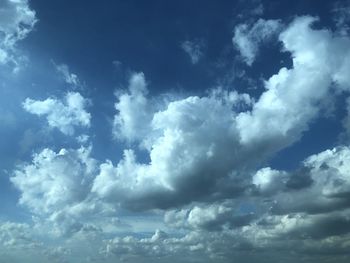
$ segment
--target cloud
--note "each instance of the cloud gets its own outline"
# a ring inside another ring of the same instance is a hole
[[[260,45],[272,40],[274,36],[278,34],[281,29],[281,23],[277,20],[268,20],[260,19],[252,25],[244,24],[240,24],[236,26],[234,32],[234,36],[232,40],[235,47],[240,53],[241,57],[248,66],[252,65],[258,55]]]
[[[156,207],[166,208],[204,199],[213,200],[227,196],[231,197],[243,194],[248,188],[247,183],[250,179],[248,175],[260,164],[268,159],[282,149],[298,141],[309,128],[310,123],[318,117],[323,106],[322,101],[329,98],[333,82],[340,91],[348,89],[348,74],[345,74],[350,58],[349,39],[333,36],[329,30],[314,30],[310,26],[317,19],[305,16],[296,18],[279,36],[285,51],[290,52],[293,59],[292,69],[281,68],[279,72],[265,81],[265,90],[255,103],[247,94],[239,94],[234,91],[215,90],[207,96],[200,97],[194,96],[158,104],[164,106],[151,110],[143,74],[135,74],[130,81],[130,93],[121,94],[116,105],[118,112],[115,118],[115,133],[127,139],[140,141],[149,154],[150,163],[140,163],[134,150],[130,149],[125,150],[123,159],[115,166],[109,161],[101,165],[100,173],[94,181],[93,191],[101,197],[139,209]],[[278,172],[262,170],[255,177],[255,183],[261,192],[266,194],[276,192],[277,182],[273,186],[271,178],[278,177]],[[289,182],[296,187],[298,177],[294,176]]]
[[[274,194],[283,188],[281,187],[285,185],[287,180],[288,180],[287,173],[271,169],[270,167],[266,167],[257,171],[257,173],[253,176],[252,181],[252,182],[257,188],[260,193],[264,195],[269,195]]]
[[[192,64],[196,64],[201,60],[204,55],[204,50],[205,46],[204,41],[200,40],[188,41],[188,40],[181,43],[181,47],[188,55],[191,60]]]
[[[91,185],[96,169],[95,161],[89,157],[90,152],[90,148],[81,148],[77,150],[67,150],[63,149],[56,153],[49,149],[45,149],[38,154],[34,154],[32,163],[19,166],[14,172],[11,182],[21,191],[20,204],[27,206],[35,213],[40,214],[42,213],[49,214],[55,211],[59,208],[69,205],[70,206],[82,201],[86,198],[89,192],[89,185]]]
[[[30,8],[27,0],[5,0],[0,3],[0,64],[13,63],[18,68],[21,58],[16,56],[16,52],[15,48],[18,41],[22,40],[33,30],[34,26],[37,21],[35,11]]]
[[[116,138],[130,142],[134,142],[143,138],[150,128],[149,125],[152,117],[151,113],[152,111],[152,107],[146,98],[148,91],[146,87],[146,82],[143,73],[138,73],[132,75],[129,82],[129,88],[128,86],[129,93],[122,93],[118,95],[118,101],[115,105],[115,109],[119,112],[114,116],[113,133]]]
[[[348,36],[350,32],[350,24],[349,26],[350,20],[350,1],[346,0],[348,1],[336,1],[334,4],[333,10],[332,11],[333,19],[336,25],[339,34],[344,36]]]
[[[167,225],[174,227],[178,229],[189,229],[197,231],[223,231],[231,229],[238,228],[250,224],[255,217],[254,213],[243,213],[236,208],[228,202],[224,203],[202,204],[198,206],[196,205],[191,208],[187,209],[175,210],[171,210],[167,211],[164,215],[164,220]]]
[[[82,85],[77,75],[73,73],[70,72],[69,68],[66,64],[62,64],[56,65],[53,61],[54,67],[55,65],[56,70],[61,76],[63,80],[74,88],[81,87]]]
[[[224,179],[235,166],[239,166],[244,156],[237,156],[238,139],[233,126],[233,122],[235,115],[231,108],[247,107],[246,103],[251,101],[247,94],[238,95],[237,92],[222,92],[218,91],[207,97],[191,97],[171,102],[162,110],[151,115],[152,121],[145,123],[146,119],[139,117],[140,110],[123,117],[129,121],[119,128],[123,130],[130,127],[130,123],[143,124],[144,130],[140,128],[128,134],[144,134],[143,144],[149,152],[150,160],[149,164],[138,163],[133,150],[125,150],[123,158],[115,168],[110,161],[101,165],[101,171],[95,180],[93,190],[102,197],[117,200],[124,199],[136,206],[154,206],[165,207],[182,203],[205,196],[216,191],[221,179]],[[137,100],[135,107],[140,104]],[[159,194],[162,198],[157,197]]]
[[[182,262],[198,262],[214,261],[220,259],[220,253],[224,251],[228,252],[227,247],[236,248],[238,242],[233,242],[234,238],[227,238],[225,234],[213,233],[209,235],[203,232],[192,232],[182,237],[171,237],[163,231],[157,230],[152,236],[144,238],[129,236],[113,239],[108,242],[105,250],[107,255],[112,256],[118,255],[118,256],[125,260],[131,260],[134,262],[147,262],[142,259],[152,259],[152,261],[161,262],[165,262],[169,260],[173,262],[178,262],[180,257]]]
[[[344,140],[348,141],[350,137],[350,99],[349,97],[346,101],[346,116],[343,118],[342,123],[344,130],[345,130],[343,134],[341,134],[342,139],[346,139]]]
[[[297,141],[308,128],[310,121],[317,117],[322,107],[322,102],[329,94],[332,83],[336,83],[341,90],[349,88],[348,74],[344,74],[350,60],[348,44],[350,39],[334,37],[328,30],[314,30],[309,27],[316,19],[311,17],[299,17],[278,37],[283,42],[285,51],[290,51],[293,59],[293,69],[282,68],[277,74],[272,76],[265,84],[266,90],[255,104],[251,112],[242,112],[237,118],[237,125],[240,131],[241,143],[248,145],[253,145],[257,148],[266,148],[281,149]]]
[[[0,225],[0,248],[5,247],[9,249],[12,247],[20,247],[25,248],[23,247],[31,248],[35,247],[35,243],[32,239],[30,233],[30,227],[28,224],[24,224],[9,222],[1,222]]]
[[[23,102],[23,108],[30,113],[40,116],[46,115],[46,118],[49,126],[58,129],[63,133],[67,135],[73,135],[75,130],[75,126],[89,127],[90,123],[91,115],[84,109],[88,104],[88,100],[82,97],[80,93],[74,92],[68,92],[65,97],[64,102],[54,98],[49,98],[45,100],[35,100],[28,98]]]
[[[281,213],[303,212],[312,214],[323,213],[344,209],[350,205],[349,198],[350,194],[349,189],[350,182],[348,162],[350,158],[350,149],[346,146],[324,151],[318,154],[313,155],[306,159],[303,165],[306,169],[304,171],[299,180],[308,183],[302,188],[293,188],[288,191],[285,190],[279,194],[275,196],[277,201],[272,208],[272,212],[280,214]]]
[[[13,184],[20,192],[19,204],[29,209],[33,215],[33,222],[40,230],[45,235],[49,235],[57,237],[64,236],[68,237],[74,235],[85,235],[95,231],[99,231],[100,227],[110,227],[113,223],[107,223],[111,218],[115,218],[115,210],[111,205],[103,203],[95,198],[91,191],[93,181],[98,171],[98,162],[90,156],[91,151],[91,147],[82,147],[76,150],[72,149],[62,149],[57,152],[47,148],[34,155],[31,163],[27,163],[17,166],[10,179]],[[100,217],[96,217],[97,213]]]

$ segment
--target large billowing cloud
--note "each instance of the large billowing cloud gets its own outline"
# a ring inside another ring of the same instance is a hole
[[[35,11],[30,8],[27,0],[3,0],[0,4],[0,64],[4,64],[9,62],[15,64],[15,68],[19,66],[19,61],[14,54],[15,50],[15,46],[18,41],[24,39],[33,28],[37,20],[35,15]]]
[[[101,198],[128,203],[132,207],[143,208],[158,207],[163,208],[188,203],[194,200],[214,199],[242,194],[247,186],[248,174],[278,151],[298,141],[309,127],[310,123],[318,117],[326,99],[330,96],[331,87],[336,86],[340,91],[349,89],[349,76],[347,72],[350,56],[349,39],[335,36],[328,30],[315,30],[310,27],[315,18],[305,16],[296,19],[279,36],[285,52],[290,52],[293,59],[292,69],[283,68],[265,82],[265,90],[255,103],[247,94],[217,90],[205,97],[191,97],[172,101],[159,109],[154,108],[146,96],[147,92],[144,78],[142,74],[133,75],[130,82],[130,93],[120,95],[116,107],[119,111],[115,118],[114,133],[121,137],[140,142],[149,153],[150,163],[138,162],[134,150],[125,150],[123,159],[115,166],[110,162],[101,165],[101,172],[95,179],[93,189]],[[264,185],[263,178],[258,176],[255,180],[260,180],[261,191],[272,191],[274,187]]]
[[[88,100],[83,97],[77,92],[68,92],[65,97],[64,102],[54,98],[49,98],[45,100],[35,100],[28,98],[23,102],[23,108],[30,113],[40,116],[46,116],[48,124],[51,127],[59,129],[61,132],[67,135],[73,135],[75,130],[75,126],[90,127],[90,122],[91,116],[89,112],[85,109],[88,104]]]

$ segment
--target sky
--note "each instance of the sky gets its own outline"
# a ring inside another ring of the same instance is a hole
[[[88,263],[148,262],[261,263],[346,263],[350,257],[350,1],[280,0],[165,1],[107,0],[102,1],[82,0],[71,1],[51,0],[0,0],[0,263]]]

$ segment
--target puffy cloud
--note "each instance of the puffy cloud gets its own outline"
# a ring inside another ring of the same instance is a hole
[[[71,206],[85,199],[89,192],[89,188],[96,172],[96,161],[89,157],[90,152],[90,148],[81,148],[77,150],[68,150],[62,149],[57,153],[49,149],[45,149],[38,154],[33,155],[32,164],[26,164],[18,166],[11,178],[11,182],[21,191],[20,204],[25,205],[38,214],[49,214],[61,207],[67,206]]]
[[[350,62],[348,39],[333,37],[331,32],[327,30],[314,30],[309,27],[316,20],[311,17],[298,17],[279,37],[283,43],[285,50],[291,52],[293,60],[293,69],[282,68],[278,74],[272,76],[265,84],[267,89],[255,104],[251,112],[242,112],[237,118],[237,125],[240,131],[241,144],[252,145],[256,148],[260,147],[266,150],[270,147],[274,151],[285,147],[297,141],[308,128],[310,121],[317,117],[322,106],[322,102],[329,94],[331,84],[336,83],[342,89],[348,89],[348,75],[344,72]]]
[[[295,255],[303,256],[308,255],[313,255],[313,260],[320,262],[325,262],[330,259],[334,260],[336,258],[342,259],[342,256],[348,255],[349,243],[349,218],[347,213],[326,214],[314,215],[308,215],[301,213],[276,216],[264,216],[256,223],[243,227],[240,234],[246,237],[252,247],[258,250],[261,249],[266,251],[279,250],[288,255],[288,250],[292,250]]]
[[[64,236],[68,237],[74,235],[87,235],[92,232],[101,231],[100,227],[107,228],[115,223],[107,222],[116,217],[115,212],[115,208],[95,198],[91,191],[92,184],[98,170],[97,161],[90,157],[91,148],[82,147],[76,150],[70,149],[62,149],[57,153],[50,149],[44,149],[39,153],[34,155],[31,163],[19,165],[14,172],[10,180],[20,192],[19,204],[28,208],[34,216],[33,220],[38,232],[44,231],[43,235],[49,235],[58,237]]]
[[[303,165],[305,166],[304,173],[300,175],[299,181],[303,181],[306,182],[306,186],[302,188],[292,189],[283,192],[275,196],[276,201],[272,208],[272,212],[281,214],[282,213],[302,212],[314,214],[317,213],[322,213],[344,209],[350,206],[350,202],[349,198],[350,194],[349,190],[350,184],[349,169],[350,149],[347,147],[340,147],[329,150],[313,155],[306,159]]]
[[[17,68],[19,66],[18,58],[14,55],[15,51],[15,46],[17,42],[25,38],[32,30],[34,26],[37,21],[35,11],[30,8],[27,0],[5,0],[0,3],[0,64],[2,64],[10,62],[14,63]]]
[[[199,40],[189,41],[188,40],[181,43],[181,47],[188,55],[191,60],[192,64],[197,64],[204,55],[204,54],[203,50],[205,46],[203,41]]]
[[[115,168],[110,161],[101,165],[100,173],[95,180],[93,190],[103,198],[128,201],[131,205],[164,207],[181,203],[206,196],[208,193],[215,192],[220,180],[224,178],[236,166],[240,166],[244,156],[240,156],[237,152],[239,148],[233,124],[235,114],[231,108],[238,108],[250,101],[248,95],[239,95],[235,92],[221,92],[214,93],[208,97],[189,97],[185,99],[170,102],[166,109],[156,112],[150,122],[143,132],[146,132],[143,143],[150,154],[150,164],[144,164],[137,162],[134,150],[125,150],[123,158]],[[139,116],[132,113],[128,115],[129,122],[120,128],[124,131],[130,127],[129,123],[139,123]],[[137,128],[133,133],[140,132]],[[140,122],[144,124],[144,117]]]
[[[189,209],[176,210],[172,210],[168,211],[164,214],[164,220],[168,225],[172,227],[196,230],[213,231],[218,231],[225,230],[242,227],[242,226],[247,225],[254,219],[255,215],[252,213],[244,213],[235,208],[231,205],[223,203],[214,203],[214,204],[195,206]]]
[[[49,98],[45,100],[35,100],[28,98],[23,102],[23,108],[30,113],[40,116],[46,116],[48,123],[50,127],[57,128],[63,133],[67,135],[73,135],[75,130],[75,126],[89,127],[90,123],[91,115],[85,109],[89,101],[83,97],[77,92],[68,92],[65,97],[64,102],[54,98]]]
[[[250,174],[259,165],[280,150],[292,144],[301,138],[304,132],[308,130],[310,123],[318,117],[334,83],[339,91],[348,90],[349,74],[345,74],[350,62],[349,39],[335,36],[328,30],[315,30],[310,27],[316,18],[306,16],[297,18],[278,36],[286,51],[290,52],[293,59],[293,67],[289,69],[283,68],[265,82],[265,90],[255,103],[247,94],[239,94],[233,91],[215,90],[207,96],[200,97],[194,96],[162,103],[152,108],[147,95],[146,83],[143,74],[134,74],[131,78],[129,88],[130,92],[120,95],[117,101],[114,131],[119,138],[140,142],[149,154],[149,163],[139,162],[133,149],[125,150],[123,159],[115,166],[109,161],[101,165],[100,173],[94,181],[93,191],[102,198],[138,209],[149,208],[166,208],[201,200],[213,200],[241,195],[249,188]],[[271,196],[286,179],[284,172],[271,171],[267,169],[257,172],[254,183],[261,193]],[[289,188],[301,188],[308,186],[310,181],[300,182],[297,172],[287,182]],[[277,21],[264,23],[268,25]]]
[[[281,29],[281,23],[277,20],[268,20],[260,19],[252,25],[244,24],[240,24],[236,26],[234,32],[234,36],[232,40],[234,45],[239,52],[244,61],[247,65],[251,66],[255,60],[258,54],[259,46],[260,45],[269,41],[275,36],[276,36]]]
[[[121,93],[118,97],[118,101],[115,105],[115,107],[118,112],[115,116],[114,120],[113,133],[116,138],[124,140],[131,142],[139,140],[144,137],[149,130],[149,124],[151,120],[152,116],[152,107],[149,103],[146,98],[148,91],[146,87],[146,82],[143,73],[138,73],[131,76],[129,83],[129,93]]]
[[[266,168],[261,169],[254,175],[252,179],[252,183],[256,186],[259,192],[265,195],[269,195],[274,194],[278,191],[282,190],[288,179],[288,176],[286,172],[283,172],[271,169],[270,167],[266,167]]]

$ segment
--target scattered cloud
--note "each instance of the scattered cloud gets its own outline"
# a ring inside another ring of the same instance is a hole
[[[123,93],[117,94],[118,101],[115,105],[115,109],[119,112],[114,116],[113,133],[116,138],[130,142],[136,141],[141,138],[143,138],[145,133],[149,130],[149,124],[152,117],[151,113],[152,109],[152,105],[147,101],[146,96],[148,92],[147,87],[146,81],[143,73],[137,73],[132,75],[129,82],[128,93]]]
[[[28,112],[40,116],[46,116],[47,121],[49,126],[58,129],[63,133],[67,135],[73,135],[75,130],[75,126],[89,127],[90,125],[91,114],[87,112],[85,108],[89,103],[89,101],[83,97],[77,92],[68,92],[65,97],[64,102],[61,101],[55,98],[49,98],[45,100],[35,100],[28,98],[23,102],[23,108]]]
[[[273,37],[277,35],[280,31],[282,26],[279,20],[270,20],[258,19],[253,25],[245,24],[240,24],[236,26],[234,32],[234,36],[232,40],[235,48],[239,51],[242,58],[247,65],[250,66],[252,65],[258,55],[259,51],[259,46],[272,40]]]
[[[57,72],[61,75],[62,79],[68,84],[72,86],[73,88],[77,88],[82,86],[82,84],[77,75],[73,73],[70,72],[68,65],[64,64],[60,64],[58,65],[53,62]]]
[[[333,15],[333,19],[336,25],[339,34],[344,36],[348,36],[350,32],[350,1],[346,0],[347,1],[337,1],[335,2],[333,10],[332,9]]]
[[[181,43],[181,47],[188,55],[192,63],[192,64],[196,64],[203,58],[204,54],[205,44],[203,40],[196,40],[190,41],[188,40]]]
[[[32,31],[37,21],[35,11],[30,8],[27,0],[5,0],[0,3],[0,64],[12,63],[15,67],[15,69],[20,67],[20,61],[24,59],[19,56],[17,56],[15,48],[17,42],[26,38],[28,34]]]

